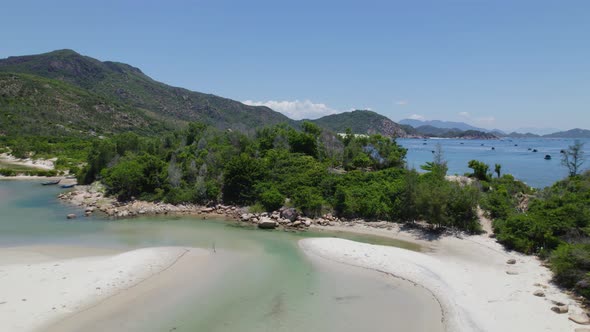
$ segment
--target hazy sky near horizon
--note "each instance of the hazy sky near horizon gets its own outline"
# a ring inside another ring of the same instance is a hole
[[[440,119],[465,122],[487,128],[546,127],[564,129],[579,127],[590,129],[590,1],[508,1],[504,0],[422,1],[255,1],[113,1],[22,1],[3,2],[0,24],[0,57],[41,53],[57,49],[68,48],[99,59],[125,62],[140,68],[154,79],[173,85],[215,94],[253,104],[265,104],[294,118],[314,117],[354,109],[371,109],[397,121],[406,118]]]

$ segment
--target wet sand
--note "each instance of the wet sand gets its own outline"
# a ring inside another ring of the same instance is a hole
[[[578,303],[567,294],[550,283],[551,273],[546,267],[542,266],[536,257],[507,252],[492,239],[482,236],[467,236],[463,238],[446,236],[439,239],[431,240],[431,251],[426,253],[415,252],[398,248],[373,245],[333,238],[317,238],[300,240],[300,245],[306,254],[346,265],[364,268],[386,274],[394,278],[410,281],[427,290],[437,299],[441,306],[447,331],[571,331],[580,326],[568,320],[569,314],[559,314],[552,312],[551,308],[557,302],[568,304],[570,313],[583,313]],[[532,294],[539,289],[545,293],[541,298]],[[515,259],[516,264],[507,264],[507,259]],[[401,231],[404,238],[412,236]],[[389,230],[390,237],[395,234]],[[356,228],[361,233],[363,228]],[[351,227],[349,232],[356,229]]]

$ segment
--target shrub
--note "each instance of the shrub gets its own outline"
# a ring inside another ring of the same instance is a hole
[[[554,251],[550,258],[551,268],[554,274],[554,280],[559,284],[570,289],[574,289],[586,297],[590,297],[590,244],[586,243],[580,243],[576,244],[562,244]]]
[[[306,187],[304,188],[300,188],[293,198],[294,204],[297,208],[301,210],[305,215],[312,217],[316,217],[321,215],[322,209],[324,203],[324,199],[316,188],[310,187]]]
[[[280,209],[283,205],[285,200],[285,196],[280,193],[275,187],[273,187],[264,191],[260,196],[260,202],[266,211],[274,211]]]
[[[4,168],[0,168],[0,175],[5,176],[15,176],[16,174],[17,173],[13,170]]]

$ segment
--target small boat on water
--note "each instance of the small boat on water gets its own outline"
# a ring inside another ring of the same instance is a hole
[[[73,188],[76,184],[63,184],[65,185],[61,185],[60,187],[65,189],[69,188]]]
[[[550,160],[553,158],[549,155],[545,155],[544,159],[546,160]]]
[[[42,185],[56,185],[60,183],[61,179],[57,179],[59,180],[51,181],[43,182]]]

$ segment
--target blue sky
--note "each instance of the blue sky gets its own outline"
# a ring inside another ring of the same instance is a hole
[[[21,1],[3,2],[0,24],[0,57],[39,53],[66,48],[103,60],[121,61],[138,67],[155,79],[169,84],[211,93],[254,104],[266,104],[293,117],[314,117],[340,111],[369,108],[396,120],[411,117],[465,121],[481,127],[508,129],[533,126],[566,129],[577,127],[590,128],[590,1],[485,1],[481,0],[447,1],[254,1]]]

